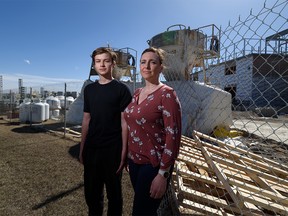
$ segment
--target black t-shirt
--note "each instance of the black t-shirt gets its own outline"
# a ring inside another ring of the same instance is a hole
[[[84,112],[90,113],[91,117],[89,125],[89,129],[87,134],[85,146],[95,148],[113,145],[118,144],[122,145],[121,122],[121,114],[125,109],[130,102],[132,97],[131,93],[128,87],[123,83],[117,80],[113,80],[106,84],[99,84],[98,81],[94,83],[87,85],[84,90]]]

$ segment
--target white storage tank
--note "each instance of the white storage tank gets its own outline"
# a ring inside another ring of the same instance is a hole
[[[64,100],[65,96],[63,95],[59,95],[55,97],[57,98],[61,101],[62,100]]]
[[[70,105],[74,102],[74,98],[70,96],[66,97],[66,109],[69,109]],[[59,97],[60,103],[60,105],[62,109],[65,109],[65,97],[63,96],[64,97],[60,99]]]
[[[52,111],[52,117],[56,118],[60,116],[60,110],[59,109],[55,109],[53,110]]]
[[[61,109],[64,109],[65,96],[61,95],[62,96],[56,96],[56,98],[58,98],[60,102],[60,105]]]
[[[50,96],[46,98],[46,101],[49,105],[50,110],[59,109],[61,108],[60,104],[60,100],[56,97]]]
[[[174,25],[181,28],[178,30],[170,30],[171,26],[166,31],[159,34],[151,38],[148,42],[149,46],[161,48],[167,52],[166,58],[168,66],[163,71],[164,76],[167,81],[182,80],[190,80],[190,72],[193,67],[204,67],[204,62],[203,58],[199,58],[198,53],[204,50],[205,35],[197,30],[186,29],[185,25]]]
[[[40,102],[35,102],[37,103],[32,103],[31,106],[31,112],[32,116],[31,117],[31,121],[36,123],[43,122],[45,119],[45,106],[44,104]]]
[[[49,104],[45,101],[47,100],[43,100],[42,103],[44,104],[45,108],[45,121],[49,119]]]
[[[70,96],[66,98],[66,108],[69,109],[71,105],[74,101],[75,99],[72,97]]]
[[[20,122],[26,123],[24,122],[30,121],[30,102],[26,101],[26,102],[21,103],[19,109],[19,118]]]
[[[49,118],[55,117],[55,115],[53,115],[53,110],[57,110],[61,109],[60,102],[60,100],[56,97],[50,96],[46,98],[46,101],[49,105]]]

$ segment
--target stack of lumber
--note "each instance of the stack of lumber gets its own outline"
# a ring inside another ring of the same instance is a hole
[[[231,145],[201,133],[194,131],[193,138],[182,136],[180,152],[175,167],[172,178],[172,188],[175,193],[176,201],[180,215],[279,215],[288,215],[288,167],[272,160],[261,157],[261,156]]]

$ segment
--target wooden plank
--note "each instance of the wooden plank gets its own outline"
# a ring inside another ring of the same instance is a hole
[[[257,187],[257,186],[250,183],[241,181],[234,178],[235,176],[236,175],[232,175],[228,177],[228,183],[235,186],[244,188],[245,189],[250,190],[259,194],[261,194],[279,202],[283,204],[283,205],[287,205],[288,201],[287,197],[284,196],[274,190],[269,190],[271,189]],[[180,169],[179,172],[182,176],[182,174],[188,176],[192,178],[217,187],[222,188],[220,183],[218,182],[214,179],[206,176],[202,176],[198,173],[194,173],[188,170],[184,170]],[[227,171],[226,170],[222,170],[226,175]],[[272,186],[268,186],[272,188],[274,187]]]
[[[199,203],[194,202],[190,200],[185,199],[178,205],[180,205],[186,208],[190,209],[199,213],[199,212],[205,215],[220,216],[234,216],[231,214],[224,211],[226,210],[220,209],[222,208],[217,209],[210,207],[206,205],[203,205]],[[194,215],[196,213],[191,212],[192,214],[190,215]],[[185,213],[184,211],[183,213]]]
[[[200,148],[200,145],[204,156],[206,159],[210,167],[214,170],[216,175],[218,178],[222,183],[234,202],[234,204],[240,208],[240,209],[244,209],[245,211],[252,208],[253,210],[257,209],[258,208],[253,205],[249,205],[251,204],[245,202],[242,196],[239,196],[238,191],[233,185],[228,184],[228,179],[226,175],[224,174],[220,168],[217,163],[214,163],[213,157],[211,153],[208,151],[206,147],[202,146],[201,145],[201,144],[201,140],[196,136],[195,137],[196,141],[199,145]]]
[[[229,184],[227,182],[227,178],[225,174],[221,172],[218,166],[212,160],[211,154],[210,154],[204,146],[201,146],[201,150],[209,166],[213,169],[215,173],[218,178],[222,183],[234,202],[235,205],[246,210],[247,207],[241,197],[237,197],[236,195]],[[201,140],[196,136],[195,135],[196,142],[201,145]]]
[[[198,182],[202,182],[205,187],[209,193],[216,189],[216,190],[219,189],[222,191],[225,189],[222,183],[213,178],[211,178],[207,176],[203,176],[197,173],[194,173],[188,170],[179,170],[179,174],[183,177],[183,181],[185,182],[187,186],[192,187],[196,190],[203,191],[197,184]],[[218,192],[220,196],[220,193],[223,194],[222,192]],[[189,177],[186,176],[190,175],[189,176]]]
[[[229,203],[225,202],[227,201],[222,199],[221,198],[212,196],[195,190],[191,188],[186,187],[183,183],[183,180],[180,176],[179,181],[180,184],[178,185],[180,190],[179,189],[178,194],[177,196],[179,200],[179,202],[181,202],[185,199],[186,199],[203,204],[207,205],[208,206],[212,206],[216,208],[219,208],[230,209]],[[230,207],[232,208],[231,211],[235,212],[240,213],[240,210],[236,207]]]
[[[191,171],[187,169],[179,168],[178,171],[181,176],[183,175],[185,176],[189,176],[189,177],[194,179],[197,180],[201,181],[208,184],[213,185],[220,188],[224,188],[222,184],[218,181],[215,181],[217,180],[208,176],[199,174]]]
[[[232,178],[239,179],[243,178],[248,183],[254,180],[255,184],[260,184],[260,179],[257,183],[257,181],[260,177],[252,171],[253,172],[249,172],[250,168],[247,164],[244,163],[238,164],[246,168],[243,170],[237,166],[237,163],[233,163],[235,162],[227,159],[223,160],[219,160],[220,165],[219,166],[223,167],[225,169],[225,173],[228,177]],[[288,186],[281,183],[284,181],[279,177],[275,176],[271,179],[265,179],[270,186],[271,190],[277,191],[276,190],[280,191],[284,193],[288,193]],[[230,166],[232,162],[235,166]],[[248,180],[246,176],[250,176]],[[262,173],[263,172],[257,171],[258,173]],[[239,161],[241,162],[243,160],[238,160],[239,163]],[[231,163],[230,164],[225,163],[227,162]],[[264,179],[263,177],[260,178]],[[244,157],[245,156],[241,157],[244,158]],[[242,174],[245,173],[245,175]],[[255,177],[258,176],[257,178]]]
[[[201,175],[197,173],[194,173],[189,170],[180,170],[182,169],[178,170],[180,175],[183,179],[183,184],[188,187],[198,191],[201,192],[211,195],[215,196],[219,196],[223,199],[227,200],[231,200],[231,198],[224,188],[222,183],[213,178],[211,178],[207,176]]]
[[[48,132],[53,133],[60,136],[64,136],[64,132],[51,130],[47,130]],[[68,136],[74,138],[80,138],[81,136],[70,134],[65,134]]]
[[[185,182],[186,186],[182,184],[179,191],[179,196],[188,200],[196,201],[204,205],[213,206],[217,200],[217,193],[212,192],[225,189],[233,200],[235,206],[238,199],[244,202],[237,207],[242,211],[244,206],[248,216],[254,214],[258,215],[264,215],[256,206],[260,206],[265,209],[281,214],[288,215],[288,190],[287,179],[288,173],[275,165],[278,164],[266,159],[252,153],[244,151],[244,155],[240,148],[241,155],[234,152],[235,148],[227,147],[225,143],[221,147],[202,141],[199,137],[195,136],[196,143],[193,139],[184,137],[180,140],[184,143],[180,148],[179,157],[182,164],[178,171],[179,177],[183,176],[182,183]],[[224,202],[231,207],[232,203],[227,203],[228,200],[222,200],[220,203]],[[212,177],[216,175],[220,182]],[[205,196],[211,196],[205,202]],[[198,195],[202,193],[204,197],[200,198]],[[224,206],[225,213],[229,210]],[[194,206],[194,211],[198,208]],[[211,197],[215,198],[211,201]],[[206,139],[207,137],[202,137]],[[262,161],[255,160],[258,159]]]
[[[248,182],[252,183],[254,182],[251,182],[251,178],[248,176],[247,176],[245,172],[241,171],[235,169],[235,172],[233,169],[235,168],[231,167],[226,166],[228,165],[223,165],[221,164],[219,165],[223,168],[223,172],[229,177],[237,179],[244,181],[248,183]],[[190,164],[191,164],[204,169],[209,173],[212,175],[214,172],[208,165],[207,163],[199,163],[199,161],[192,159],[187,156],[179,155],[178,158],[178,160],[183,162],[187,164],[190,167],[189,163]]]
[[[280,172],[279,174],[283,174],[284,176],[288,176],[288,175],[287,171],[285,172],[284,170],[288,170],[288,166],[286,166],[277,162],[260,156],[256,154],[252,153],[248,151],[234,146],[217,139],[209,136],[205,134],[198,132],[194,130],[193,133],[193,135],[198,135],[198,136],[209,140],[214,142],[218,144],[222,147],[227,147],[232,150],[236,151],[242,154],[244,154],[254,159],[256,159],[256,161],[260,160],[272,165],[274,169]],[[263,162],[262,165],[264,165]]]
[[[287,197],[284,196],[279,193],[276,193],[276,192],[263,189],[256,186],[250,185],[251,184],[246,184],[240,181],[233,179],[229,179],[228,182],[233,185],[239,187],[237,188],[242,188],[245,190],[250,191],[250,192],[258,195],[264,197],[269,198],[275,202],[279,203],[285,206],[288,206],[288,201]]]
[[[218,162],[224,164],[225,164],[230,167],[234,167],[236,169],[241,170],[247,173],[246,171],[248,171],[251,169],[251,172],[248,173],[255,172],[259,175],[275,182],[281,183],[284,187],[286,193],[288,192],[286,189],[288,185],[288,181],[280,178],[280,177],[273,175],[274,173],[271,174],[262,172],[258,170],[252,168],[246,165],[247,166],[243,166],[243,165],[227,159],[223,160],[219,159]],[[209,150],[213,149],[216,150],[211,152],[216,153],[222,151],[220,150],[226,151],[224,148],[224,150],[217,146],[214,146],[210,144],[205,144],[205,142],[200,141],[202,145],[203,144],[209,147]],[[254,168],[259,168],[258,166],[254,166],[254,164],[258,165],[260,164],[255,161],[250,161],[250,165],[253,165]],[[237,157],[241,157],[241,160],[245,160],[248,158],[246,157],[237,155]],[[215,160],[215,158],[217,156],[213,155]],[[282,172],[284,172],[283,169]],[[219,156],[218,158],[220,158]],[[250,169],[248,169],[249,167]]]
[[[233,186],[228,184],[228,179],[226,175],[222,172],[221,171],[220,167],[216,164],[209,158],[211,158],[209,154],[205,148],[203,146],[204,155],[206,155],[206,160],[207,158],[208,163],[212,168],[214,171],[217,177],[222,183],[224,187],[228,193],[231,197],[234,202],[234,204],[240,208],[240,209],[244,209],[247,210],[247,205],[242,198],[237,196],[234,192],[233,188],[232,188]]]
[[[252,215],[263,215],[263,212],[260,210],[255,210],[247,209],[240,208],[234,205],[235,204],[228,203],[224,200],[218,197],[216,197],[202,193],[192,189],[193,188],[187,188],[186,186],[180,185],[180,190],[177,196],[178,197],[180,202],[181,202],[185,199],[187,199],[207,206],[225,210],[227,212],[236,215],[238,214],[243,215],[251,216]]]
[[[237,154],[230,150],[230,151],[225,148],[226,144],[221,146],[221,147],[214,145],[211,144],[204,141],[201,141],[201,144],[209,148],[209,151],[223,156],[224,157],[232,159],[236,162],[240,160],[240,159],[246,163],[249,163],[250,166],[255,167],[258,169],[260,169],[264,172],[268,173],[268,172],[273,174],[273,175],[277,174],[278,177],[284,178],[288,177],[288,172],[284,170],[277,168],[281,165],[279,163],[277,167],[276,167],[270,164],[264,163],[258,160],[252,159],[247,156],[245,158],[245,155]],[[262,159],[266,159],[264,158],[259,156],[261,160]],[[233,150],[235,150],[236,147],[235,146]],[[226,157],[225,155],[226,153]]]
[[[264,178],[260,177],[254,173],[247,171],[247,172],[249,175],[261,188],[274,192],[274,193],[282,196],[278,191],[273,188],[273,185],[270,185]],[[287,201],[288,203],[288,200]]]
[[[242,182],[238,180],[228,178],[228,183],[235,186],[240,187],[244,189],[255,193],[260,195],[271,199],[275,202],[279,203],[285,206],[288,206],[288,198],[284,196],[283,196],[278,192],[274,190],[268,190],[271,188],[266,189],[260,188],[256,186]],[[179,169],[179,171],[180,175],[185,174],[183,175],[189,176],[189,177],[202,182],[210,185],[214,185],[215,187],[223,189],[224,188],[222,184],[214,179],[207,176],[203,176],[197,173],[194,173],[189,170],[181,169]]]
[[[274,200],[274,202],[280,203],[285,206],[288,206],[288,197],[282,195],[282,194],[275,190],[275,186],[268,183],[265,184],[266,187],[261,188],[254,185],[239,181],[232,178],[228,178],[228,180],[229,184],[246,189],[249,191],[254,192],[258,195],[261,196]],[[258,177],[259,181],[261,179],[263,182],[264,184],[265,180],[264,178]],[[276,188],[281,191],[282,190],[279,186],[279,188]],[[256,176],[252,179],[254,180],[256,177]],[[255,173],[251,174],[254,175],[254,174]]]
[[[246,202],[252,203],[263,208],[274,212],[282,215],[288,215],[288,207],[274,202],[270,200],[265,199],[265,197],[260,197],[259,194],[255,193],[253,193],[250,191],[244,190],[242,187],[241,189],[240,187],[239,192],[243,198]]]
[[[71,129],[66,127],[67,128],[63,127],[61,128],[69,132],[70,133],[72,133],[76,135],[81,135],[81,132],[75,131]]]
[[[232,162],[216,156],[217,155],[211,155],[211,159],[214,161],[218,161],[216,162],[227,164],[225,165],[230,166],[243,171],[249,175],[250,173],[254,173],[254,174],[264,178],[267,179],[271,180],[273,182],[277,183],[281,183],[282,186],[286,188],[288,185],[288,180],[283,179],[273,175],[261,172],[260,171],[255,169],[251,167],[240,165],[242,164],[237,164],[232,161]]]
[[[192,151],[189,151],[181,149],[179,150],[179,154],[185,155],[190,157],[191,158],[195,158],[193,159],[199,160],[205,162],[206,162],[204,156],[203,158],[202,152],[197,153]]]
[[[200,167],[208,171],[209,171],[210,168],[208,166],[205,160],[198,160],[192,157],[187,156],[182,154],[179,154],[177,160],[185,162],[186,164],[191,163],[192,165]]]
[[[241,163],[245,163],[245,164],[255,168],[262,172],[269,173],[273,175],[277,175],[280,178],[284,178],[288,177],[288,176],[287,172],[271,165],[266,163],[261,163],[263,162],[253,159],[249,158],[248,156],[237,154],[231,151],[230,152],[227,150],[220,147],[211,145],[210,143],[202,142],[201,143],[210,149],[209,150],[209,151],[219,155],[223,155],[224,157],[224,153],[227,153],[227,158],[231,159],[235,162]],[[229,153],[229,157],[228,155]]]

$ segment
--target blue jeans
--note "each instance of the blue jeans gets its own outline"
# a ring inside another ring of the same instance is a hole
[[[161,202],[162,198],[160,199],[154,199],[150,197],[150,190],[151,184],[153,180],[158,173],[159,167],[154,167],[150,164],[136,164],[131,160],[129,158],[128,162],[130,179],[134,190],[134,195],[133,208],[132,215],[135,216],[141,215],[150,216],[157,215],[157,210]]]

